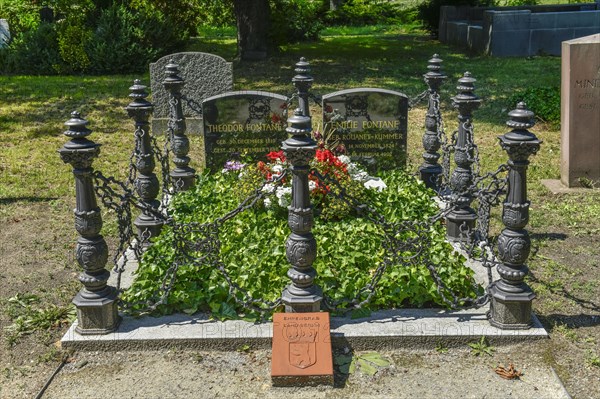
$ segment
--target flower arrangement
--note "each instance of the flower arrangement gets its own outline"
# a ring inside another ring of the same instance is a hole
[[[388,187],[381,178],[371,176],[357,164],[352,162],[349,156],[343,155],[336,156],[331,150],[321,147],[316,150],[315,156],[310,164],[309,187],[312,203],[320,217],[329,220],[339,220],[352,214],[353,210],[352,205],[338,196],[341,192],[360,201],[365,200],[370,190],[381,192]],[[290,166],[282,150],[270,152],[266,156],[267,162],[260,161],[255,164],[244,164],[238,161],[228,161],[222,171],[224,173],[238,173],[243,189],[239,191],[241,198],[247,196],[252,188],[262,185],[262,189],[266,194],[262,203],[266,208],[278,211],[286,211],[291,202],[291,177],[287,176],[281,179],[281,174]],[[323,176],[326,181],[320,180]]]

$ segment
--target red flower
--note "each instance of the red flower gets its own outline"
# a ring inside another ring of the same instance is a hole
[[[276,161],[278,160],[282,162],[285,162],[286,160],[283,150],[281,150],[276,152],[274,151],[270,152],[265,156],[271,161]]]
[[[271,117],[272,124],[273,123],[277,123],[281,122],[281,118],[278,115],[274,114]]]

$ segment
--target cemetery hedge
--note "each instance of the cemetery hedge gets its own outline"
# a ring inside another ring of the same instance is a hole
[[[236,24],[231,1],[201,0],[186,1],[180,0],[165,2],[157,0],[105,0],[101,1],[83,0],[52,0],[44,3],[53,11],[47,11],[45,17],[41,17],[41,5],[17,0],[5,0],[0,6],[1,16],[8,19],[12,34],[11,41],[7,47],[0,49],[0,71],[4,73],[45,75],[87,73],[93,74],[131,73],[144,71],[148,64],[164,55],[182,50],[190,37],[197,34],[199,27],[231,26]],[[407,8],[394,3],[371,0],[347,0],[335,11],[329,10],[329,0],[269,0],[271,8],[269,38],[273,47],[300,41],[316,40],[324,27],[334,25],[355,25],[415,23],[416,9],[412,6]]]

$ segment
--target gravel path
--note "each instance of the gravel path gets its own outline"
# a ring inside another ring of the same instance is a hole
[[[204,352],[184,350],[107,352],[78,352],[56,377],[42,398],[50,399],[123,398],[279,398],[283,397],[306,398],[508,398],[569,398],[550,365],[546,364],[533,343],[499,347],[493,356],[475,357],[465,348],[452,348],[445,353],[423,350],[401,350],[378,352],[392,364],[371,376],[359,370],[349,376],[335,372],[335,387],[273,388],[270,382],[270,350],[259,350],[244,352]],[[507,366],[510,361],[524,374],[520,380],[503,380],[493,370],[499,363]]]

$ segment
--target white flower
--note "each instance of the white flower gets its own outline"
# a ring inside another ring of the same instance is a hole
[[[364,182],[364,187],[368,189],[375,189],[379,192],[380,192],[387,188],[387,186],[383,181],[381,178],[372,178]]]
[[[279,206],[286,208],[290,205],[291,205],[291,191],[292,191],[291,187],[278,187],[275,194],[278,199],[278,202]]]
[[[366,182],[372,179],[372,178],[367,172],[360,170],[356,172],[350,175],[353,180],[359,181]]]
[[[337,157],[341,162],[347,165],[349,165],[351,164],[351,160],[349,156],[345,155],[341,155]]]
[[[272,200],[268,197],[266,197],[263,199],[265,208],[271,208],[272,206]]]
[[[312,191],[315,189],[316,189],[317,185],[315,181],[311,180],[309,180],[309,190]]]
[[[271,169],[274,174],[281,174],[283,171],[283,165],[279,164],[275,164]]]
[[[261,192],[272,193],[275,191],[275,187],[274,184],[270,183],[268,183],[264,185]]]

